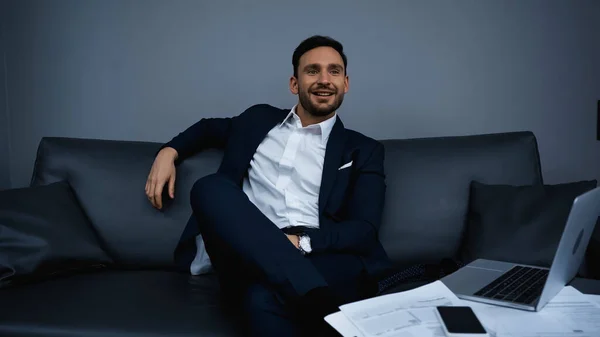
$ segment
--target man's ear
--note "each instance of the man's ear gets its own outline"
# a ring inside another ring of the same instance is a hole
[[[298,81],[296,77],[294,76],[293,75],[290,79],[289,86],[291,92],[295,95],[299,94],[298,93]]]
[[[345,80],[344,85],[345,83],[344,93],[347,93],[349,89],[349,76],[345,76]]]

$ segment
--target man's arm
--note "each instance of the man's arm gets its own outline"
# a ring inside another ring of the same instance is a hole
[[[368,253],[373,246],[377,242],[386,190],[384,169],[383,165],[384,159],[384,148],[382,144],[378,143],[363,166],[359,168],[358,178],[353,188],[353,193],[347,206],[347,219],[339,222],[327,219],[327,224],[321,224],[320,229],[310,229],[306,231],[311,240],[312,251],[316,253],[330,251],[357,253]]]
[[[162,146],[161,149],[168,147],[173,148],[176,152],[176,162],[178,163],[200,151],[210,148],[224,149],[231,133],[233,123],[237,117],[230,118],[204,118],[177,135],[171,140]]]
[[[147,179],[145,187],[145,192],[151,204],[158,209],[162,209],[162,193],[164,188],[168,183],[168,191],[171,198],[175,198],[175,193],[176,165],[190,156],[205,149],[212,148],[224,149],[231,134],[234,122],[238,117],[232,118],[208,118],[202,119],[179,134],[170,141],[165,144],[159,149]]]

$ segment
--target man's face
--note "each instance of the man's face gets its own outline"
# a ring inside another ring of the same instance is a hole
[[[311,50],[302,55],[299,61],[298,72],[298,78],[292,77],[290,81],[290,89],[294,94],[298,94],[300,103],[307,112],[314,116],[326,116],[337,110],[343,101],[344,95],[348,90],[348,78],[345,74],[344,64],[341,55],[334,49],[330,47],[319,47]]]

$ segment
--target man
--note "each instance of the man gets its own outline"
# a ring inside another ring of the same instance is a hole
[[[174,198],[175,165],[188,157],[207,148],[224,149],[224,156],[217,173],[200,179],[193,186],[190,197],[193,214],[183,234],[175,253],[176,262],[188,267],[196,254],[195,237],[201,234],[213,266],[218,273],[223,292],[233,307],[241,307],[249,333],[255,336],[296,336],[304,332],[312,336],[330,333],[323,318],[344,303],[359,300],[377,294],[376,277],[389,266],[387,257],[378,240],[378,234],[385,194],[384,149],[381,143],[344,127],[336,112],[349,88],[346,57],[340,43],[328,37],[314,36],[303,41],[295,50],[292,58],[293,72],[289,82],[290,91],[299,97],[298,104],[288,111],[265,105],[255,105],[233,118],[204,118],[165,144],[157,155],[146,184],[146,193],[154,207],[162,208],[161,193],[166,185],[170,197]]]

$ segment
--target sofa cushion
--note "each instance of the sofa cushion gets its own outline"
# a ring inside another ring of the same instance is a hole
[[[180,273],[161,271],[105,271],[97,273],[85,274],[52,280],[47,282],[8,289],[0,289],[0,336],[48,336],[63,337],[67,336],[88,337],[110,336],[114,337],[165,336],[238,336],[236,317],[230,317],[228,311],[220,304],[218,283],[214,275],[200,276],[195,277]]]
[[[466,222],[469,200],[469,185],[472,180],[495,184],[541,184],[542,179],[536,140],[532,132],[513,132],[513,133],[384,141],[385,149],[385,166],[387,190],[383,219],[380,231],[380,240],[393,262],[400,265],[411,265],[421,263],[438,263],[445,258],[457,258]]]
[[[508,185],[492,185],[484,184],[474,181],[471,186],[469,221],[461,256],[464,262],[469,262],[478,258],[482,258],[548,267],[551,265],[574,200],[578,196],[596,187],[597,183],[593,180],[551,185],[514,186]]]
[[[58,182],[46,186],[12,189],[0,191],[0,287],[21,283],[39,281],[46,278],[84,270],[93,270],[112,263],[111,258],[104,252],[90,223],[81,209],[67,182]]]
[[[188,159],[178,166],[174,200],[163,195],[164,206],[162,211],[152,207],[145,195],[145,184],[156,153],[162,144],[145,142],[60,138],[44,138],[39,146],[32,182],[34,186],[46,184],[60,180],[67,180],[72,187],[82,207],[90,219],[106,249],[118,264],[133,268],[172,268],[174,249],[192,212],[189,201],[190,190],[196,180],[217,170],[222,155],[219,151],[209,150]]]

